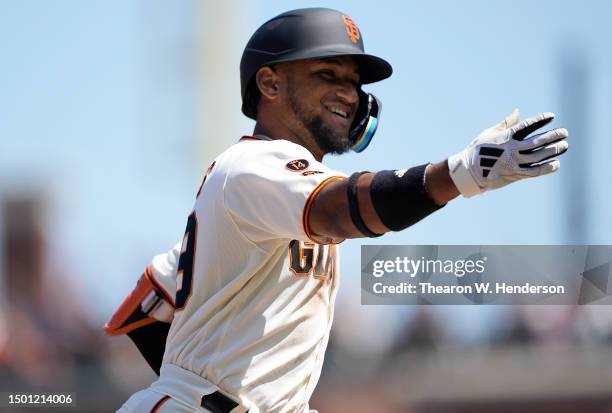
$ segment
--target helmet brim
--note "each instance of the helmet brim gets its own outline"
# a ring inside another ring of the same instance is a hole
[[[384,80],[392,75],[392,66],[385,60],[376,56],[365,54],[358,55],[352,55],[359,65],[360,83],[364,84],[368,84]]]
[[[357,63],[359,68],[360,80],[360,84],[369,84],[383,80],[391,76],[393,71],[391,65],[385,60],[379,57],[373,55],[362,53],[347,53],[343,52],[342,47],[336,47],[333,51],[325,50],[302,50],[295,53],[287,53],[282,58],[269,61],[264,65],[268,65],[302,60],[319,59],[323,59],[328,57],[343,56],[348,56],[354,58]]]

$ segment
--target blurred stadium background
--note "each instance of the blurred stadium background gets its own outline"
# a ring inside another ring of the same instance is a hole
[[[133,285],[152,256],[169,248],[180,238],[201,177],[209,160],[254,127],[240,112],[238,64],[243,47],[251,33],[268,18],[294,7],[326,6],[342,10],[360,24],[367,50],[385,57],[395,66],[393,78],[367,88],[383,98],[384,110],[378,137],[365,154],[328,158],[330,166],[346,171],[398,168],[441,159],[463,148],[473,137],[518,106],[525,117],[544,110],[558,113],[556,125],[569,128],[571,148],[559,174],[467,201],[461,199],[409,230],[367,243],[400,244],[612,244],[611,177],[607,154],[612,103],[611,3],[607,1],[405,1],[223,1],[0,1],[0,391],[68,391],[77,393],[77,412],[108,412],[118,408],[131,393],[148,385],[155,378],[126,337],[106,338],[100,328]],[[612,412],[612,312],[608,306],[560,307],[377,307],[360,305],[359,240],[343,243],[342,278],[333,331],[322,377],[311,404],[322,412],[439,413],[472,412]]]

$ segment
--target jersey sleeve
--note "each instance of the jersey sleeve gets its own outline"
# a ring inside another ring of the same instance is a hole
[[[104,327],[105,332],[111,336],[126,334],[158,321],[168,323],[172,321],[174,313],[174,298],[176,290],[176,270],[180,253],[181,243],[177,243],[172,249],[165,253],[157,255],[147,267],[134,288],[127,296]]]
[[[165,253],[159,254],[152,259],[151,264],[145,269],[145,274],[156,288],[159,294],[163,296],[165,302],[152,316],[162,321],[171,320],[173,315],[174,305],[174,301],[176,293],[176,276],[181,247],[181,241],[171,249]]]
[[[318,192],[326,185],[336,180],[346,178],[345,174],[331,169],[319,162],[305,148],[286,141],[248,142],[249,147],[232,167],[227,176],[224,188],[224,200],[226,209],[242,233],[254,243],[272,239],[283,239],[319,242],[314,240],[309,228],[308,215],[310,207]]]
[[[170,323],[174,316],[174,304],[176,293],[176,277],[178,264],[181,248],[181,241],[171,249],[164,253],[159,254],[154,257],[149,265],[147,266],[143,275],[154,288],[155,293],[159,300],[154,301],[143,299],[141,305],[142,309],[146,311],[149,316],[163,322]]]

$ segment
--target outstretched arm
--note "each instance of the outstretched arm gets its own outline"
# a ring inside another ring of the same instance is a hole
[[[553,120],[554,114],[546,112],[520,122],[516,109],[500,123],[484,131],[468,145],[466,149],[442,162],[401,170],[356,174],[347,180],[338,180],[324,187],[313,202],[309,216],[310,230],[321,242],[380,235],[392,230],[399,231],[421,220],[459,195],[470,197],[483,192],[500,188],[510,183],[523,179],[553,173],[559,169],[559,161],[553,158],[568,150],[567,130],[560,128],[529,136]]]

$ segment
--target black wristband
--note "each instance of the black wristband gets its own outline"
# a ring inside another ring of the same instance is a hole
[[[375,233],[367,227],[361,216],[359,208],[359,202],[357,196],[357,183],[360,176],[367,172],[356,172],[350,176],[347,187],[348,205],[351,219],[356,228],[365,236],[373,238],[383,235]]]
[[[400,231],[414,224],[440,208],[431,198],[426,190],[424,181],[425,171],[428,164],[424,164],[407,170],[401,170],[395,171],[391,170],[378,172],[371,181],[370,192],[374,207],[383,224],[393,231]]]

